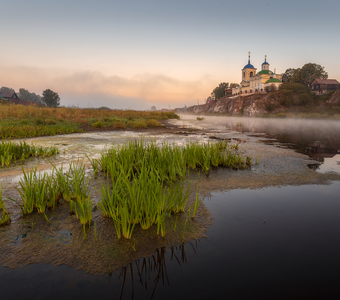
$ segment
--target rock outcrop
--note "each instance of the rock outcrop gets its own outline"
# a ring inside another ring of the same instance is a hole
[[[270,98],[268,94],[261,94],[259,95],[255,95],[232,97],[226,97],[222,98],[217,101],[210,103],[202,105],[198,105],[192,106],[186,109],[175,109],[175,113],[192,113],[196,114],[203,113],[213,114],[216,113],[235,115],[241,115],[251,117],[267,113],[266,107],[266,103],[274,101]]]
[[[326,102],[328,103],[334,103],[332,104],[340,103],[340,90],[339,90],[334,93],[329,101]]]

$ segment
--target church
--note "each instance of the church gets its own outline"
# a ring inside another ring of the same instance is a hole
[[[242,80],[239,87],[232,89],[232,95],[235,96],[239,95],[242,96],[258,93],[265,92],[265,87],[273,85],[277,88],[282,84],[282,74],[276,74],[276,68],[273,73],[269,68],[270,65],[267,61],[267,57],[265,54],[265,60],[261,66],[261,70],[257,74],[256,71],[257,70],[250,62],[250,51],[249,53],[248,60],[248,64],[243,67],[242,72]]]

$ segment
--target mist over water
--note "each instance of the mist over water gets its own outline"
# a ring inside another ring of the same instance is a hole
[[[213,116],[204,116],[204,121],[196,121],[199,126],[215,130],[217,132],[230,131],[242,133],[252,136],[263,137],[262,141],[266,143],[276,144],[277,146],[291,148],[306,155],[320,163],[310,167],[323,173],[328,172],[333,172],[340,173],[340,122],[337,120],[275,119]],[[193,122],[198,116],[187,115],[181,115],[181,121],[190,120]]]

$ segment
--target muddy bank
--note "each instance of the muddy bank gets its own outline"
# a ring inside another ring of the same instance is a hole
[[[212,221],[210,214],[203,204],[198,208],[196,216],[187,222],[188,214],[184,213],[174,215],[166,220],[166,234],[163,238],[157,235],[157,228],[155,224],[148,230],[143,230],[136,224],[131,240],[117,239],[113,221],[108,218],[103,218],[97,209],[93,205],[93,219],[96,224],[86,228],[86,239],[84,239],[83,229],[79,222],[74,215],[70,215],[69,203],[62,201],[60,205],[53,210],[47,212],[48,218],[53,218],[48,223],[43,215],[35,213],[22,217],[16,205],[9,205],[12,221],[11,226],[0,227],[0,261],[3,266],[10,268],[18,268],[34,263],[50,263],[54,265],[65,265],[84,270],[89,273],[104,274],[125,266],[129,263],[141,257],[150,257],[156,249],[174,246],[202,237],[207,228],[211,225]],[[100,196],[94,188],[98,188],[98,182],[106,180],[103,178],[97,178],[92,183],[91,200],[95,203],[100,202]],[[17,198],[14,190],[4,190],[4,196],[13,196]],[[188,207],[194,204],[195,196],[193,192],[188,202]]]

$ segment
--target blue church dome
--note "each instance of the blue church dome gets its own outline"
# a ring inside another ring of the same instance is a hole
[[[250,58],[248,61],[248,64],[244,66],[243,70],[244,69],[248,69],[246,68],[251,69],[255,69],[253,65],[251,64],[250,63]]]
[[[269,64],[266,60],[267,55],[265,55],[265,60],[263,64],[262,63],[262,67],[264,65],[269,65]]]

